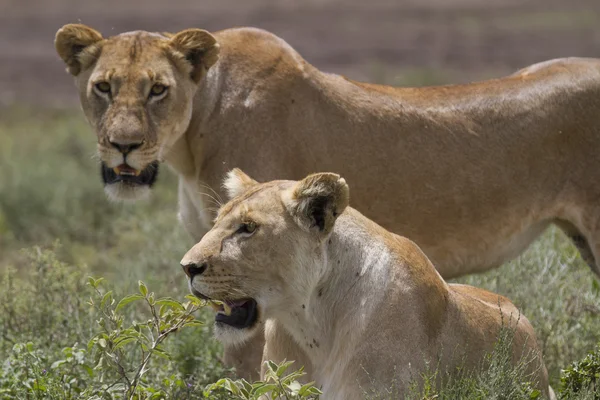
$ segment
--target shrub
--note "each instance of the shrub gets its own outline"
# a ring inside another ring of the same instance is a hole
[[[600,399],[600,343],[594,351],[581,360],[572,363],[562,371],[561,382],[561,398],[566,399],[576,398],[574,396],[578,398]]]
[[[296,381],[303,371],[284,374],[290,363],[279,365],[268,363],[266,381],[251,384],[243,380],[217,379],[228,372],[215,361],[215,347],[206,344],[214,341],[207,336],[200,312],[205,303],[189,294],[183,302],[167,297],[159,298],[142,282],[138,282],[138,292],[118,299],[103,278],[85,278],[87,268],[70,265],[57,260],[55,249],[51,250],[36,248],[27,252],[31,265],[26,278],[21,278],[15,269],[6,269],[2,281],[0,325],[4,327],[0,344],[0,357],[4,360],[0,372],[0,394],[2,399],[137,399],[258,399],[261,394],[269,394],[290,399],[312,399],[320,392],[311,385],[301,385]],[[206,352],[208,363],[196,356],[202,351]],[[190,358],[179,357],[185,352]],[[191,347],[189,338],[195,338]]]

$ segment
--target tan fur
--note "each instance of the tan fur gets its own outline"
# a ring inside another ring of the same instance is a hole
[[[572,238],[595,273],[599,273],[600,243],[600,156],[600,61],[591,59],[560,59],[532,66],[508,77],[473,84],[417,88],[396,88],[357,82],[317,70],[281,39],[265,31],[248,28],[224,30],[214,34],[215,43],[205,33],[181,36],[178,43],[172,36],[136,31],[98,41],[94,30],[80,25],[67,25],[57,34],[56,48],[76,77],[84,112],[96,132],[100,157],[111,167],[122,160],[117,152],[105,144],[109,138],[143,138],[146,145],[130,154],[132,162],[139,167],[162,158],[178,173],[181,222],[197,241],[211,227],[214,191],[221,196],[220,177],[236,166],[262,181],[280,178],[297,179],[319,169],[340,172],[356,190],[352,204],[382,226],[412,239],[420,246],[445,278],[489,270],[520,254],[550,224],[556,222]],[[158,103],[147,103],[144,86],[149,74],[166,78],[170,94]],[[258,365],[258,359],[248,363],[246,353],[259,354],[255,347],[236,351],[226,349],[226,360],[239,368],[239,374],[249,377],[253,372],[240,365]],[[108,103],[92,90],[92,83],[98,78],[110,79],[120,92]],[[191,55],[209,55],[205,63],[187,64],[177,44],[199,46]],[[84,49],[86,63],[74,67],[74,44],[94,43]],[[144,191],[109,191],[115,198],[138,198]],[[141,43],[135,62],[130,61],[130,51]],[[202,80],[189,72],[198,67]]]
[[[526,357],[528,372],[534,384],[549,396],[547,375],[532,326],[507,298],[470,286],[446,284],[427,258],[412,241],[389,232],[348,207],[348,185],[337,174],[314,174],[299,182],[277,181],[250,186],[221,209],[213,228],[183,258],[182,265],[207,265],[202,273],[190,276],[190,286],[193,293],[218,300],[256,299],[261,320],[268,321],[264,360],[299,359],[309,370],[308,380],[315,380],[327,399],[363,399],[365,393],[382,393],[393,384],[400,395],[406,392],[411,381],[419,378],[429,363],[452,376],[460,366],[468,370],[478,370],[484,358],[495,346],[501,327],[514,329],[512,348],[513,364]],[[215,332],[225,344],[234,345],[255,335],[251,330],[217,325]],[[256,222],[256,231],[250,235],[237,232],[240,223]],[[251,182],[238,171],[228,177],[229,185],[233,179]]]

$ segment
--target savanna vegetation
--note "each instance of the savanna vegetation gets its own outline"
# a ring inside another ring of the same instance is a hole
[[[192,242],[177,222],[176,178],[164,165],[152,198],[133,204],[112,204],[103,196],[92,134],[79,112],[39,112],[14,108],[0,113],[0,399],[192,399],[217,398],[255,399],[263,393],[281,394],[283,398],[317,398],[318,389],[296,383],[298,376],[286,370],[286,365],[269,364],[269,377],[263,382],[251,383],[229,380],[233,374],[220,363],[220,345],[210,336],[212,312],[204,309],[202,302],[188,296],[186,279],[178,263]],[[463,278],[459,281],[501,293],[518,305],[535,326],[555,392],[563,399],[600,399],[600,285],[568,240],[556,229],[550,229],[522,256],[495,271]],[[424,388],[414,388],[413,399],[490,399],[539,398],[540,394],[529,386],[520,366],[510,367],[504,350],[511,337],[506,333],[486,361],[486,372],[479,376],[467,376],[448,382],[440,392],[433,385],[439,372],[433,367],[424,377]],[[396,398],[392,382],[388,398]],[[381,398],[367,393],[364,398]]]

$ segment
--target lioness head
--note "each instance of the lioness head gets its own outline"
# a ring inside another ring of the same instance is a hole
[[[306,291],[317,283],[323,272],[318,269],[323,263],[328,238],[332,231],[336,219],[349,204],[349,190],[345,180],[338,175],[330,173],[313,174],[301,181],[275,181],[259,184],[237,168],[229,173],[224,185],[232,199],[220,209],[213,228],[184,256],[181,263],[188,277],[192,293],[201,298],[222,301],[223,305],[216,315],[215,333],[222,341],[232,343],[243,341],[253,335],[256,322],[289,310],[290,305],[307,295]]]
[[[152,33],[141,31],[125,33],[104,39],[97,31],[84,25],[70,24],[64,26],[57,32],[55,42],[56,50],[67,66],[67,70],[75,77],[83,110],[87,119],[94,129],[98,140],[98,151],[102,166],[102,176],[108,196],[115,199],[136,199],[148,193],[157,175],[158,163],[174,143],[187,130],[192,114],[192,99],[208,69],[217,61],[219,47],[214,37],[208,32],[198,29],[188,29],[174,35]]]

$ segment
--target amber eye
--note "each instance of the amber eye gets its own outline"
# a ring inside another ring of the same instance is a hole
[[[95,85],[95,86],[98,91],[104,93],[110,93],[111,89],[111,87],[109,83],[107,82],[100,82]]]
[[[250,234],[255,232],[257,227],[255,222],[251,221],[245,223],[243,223],[238,230],[239,233],[243,233]]]
[[[159,96],[163,94],[167,90],[167,86],[160,84],[154,84],[151,89],[150,94],[152,96]]]

